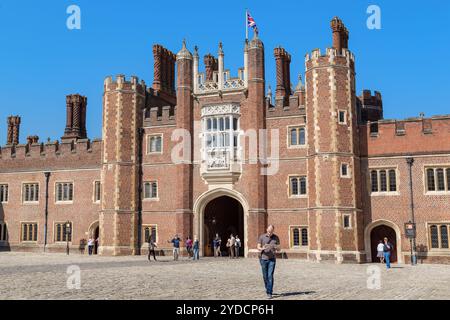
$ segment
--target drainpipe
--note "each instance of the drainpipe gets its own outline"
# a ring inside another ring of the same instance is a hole
[[[138,211],[138,216],[137,245],[137,255],[141,255],[142,237],[142,187],[143,169],[142,171],[143,154],[142,149],[144,130],[143,128],[139,128],[138,131],[138,188],[138,203],[137,207]]]
[[[44,253],[46,250],[47,241],[48,225],[48,210],[49,186],[50,172],[45,172],[44,174],[46,179],[45,186],[45,214],[44,233]]]
[[[414,162],[414,158],[409,156],[406,160],[406,161],[408,165],[409,173],[409,177],[410,199],[410,221],[415,225],[414,204],[413,184],[412,175],[412,167]],[[410,245],[411,243],[411,265],[416,265],[417,263],[416,241],[416,234],[411,240]]]

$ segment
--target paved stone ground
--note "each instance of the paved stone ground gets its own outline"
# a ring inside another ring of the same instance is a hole
[[[148,262],[144,256],[108,257],[53,254],[16,253],[0,253],[0,299],[182,299],[218,299],[222,300],[235,299],[264,299],[265,297],[259,263],[254,259],[231,260],[227,258],[206,258],[196,262],[182,258],[177,262],[172,261],[167,257],[162,257],[160,262]],[[406,265],[395,265],[388,271],[381,265],[372,264],[360,265],[347,264],[341,265],[326,263],[321,264],[299,260],[278,260],[275,276],[275,291],[278,295],[275,299],[450,299],[450,267],[443,265],[420,265],[413,267]],[[72,265],[78,265],[81,271],[81,289],[67,289],[67,268]],[[368,268],[380,266],[379,272],[381,281],[381,289],[368,289]]]

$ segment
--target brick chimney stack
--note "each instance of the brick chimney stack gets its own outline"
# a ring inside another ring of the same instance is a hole
[[[162,91],[169,94],[174,95],[175,93],[175,67],[176,57],[174,53],[160,45],[157,44],[153,46],[154,64],[154,76],[153,89],[156,91]]]
[[[209,54],[207,55],[205,55],[204,60],[206,77],[205,81],[213,81],[213,77],[214,71],[217,71],[218,69],[218,61],[213,55]]]
[[[61,140],[72,140],[83,139],[87,138],[86,123],[86,119],[87,97],[77,94],[66,96],[66,106],[67,110],[66,121],[66,126],[64,135]]]
[[[9,116],[7,120],[8,127],[7,136],[7,145],[18,145],[19,143],[20,126],[21,120],[20,116]]]
[[[349,32],[340,18],[336,17],[335,16],[331,22],[331,27],[333,34],[333,43],[332,47],[336,49],[340,54],[342,51],[342,49],[348,49]]]
[[[291,55],[283,48],[279,47],[274,49],[274,54],[276,61],[276,77],[277,81],[276,92],[276,99],[280,100],[282,97],[283,101],[283,106],[287,104],[290,94],[291,96],[291,90],[290,71]]]

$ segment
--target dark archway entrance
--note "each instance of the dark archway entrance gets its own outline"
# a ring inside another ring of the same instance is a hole
[[[217,232],[222,240],[221,250],[225,256],[227,252],[226,242],[231,234],[238,235],[241,241],[240,256],[244,256],[244,250],[245,246],[244,241],[244,211],[242,206],[239,201],[227,196],[221,196],[209,202],[206,207],[204,213],[204,256],[214,256],[213,247],[213,240]]]
[[[397,252],[396,233],[394,229],[388,226],[384,225],[380,225],[372,229],[370,236],[371,244],[372,262],[378,262],[380,261],[377,255],[377,248],[379,241],[387,237],[394,247],[394,249],[391,254],[391,262],[397,262]]]

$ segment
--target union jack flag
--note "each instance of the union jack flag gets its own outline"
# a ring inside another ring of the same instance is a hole
[[[253,28],[256,30],[257,30],[257,26],[255,21],[252,16],[251,16],[249,12],[247,12],[247,23],[248,27],[252,27]]]

